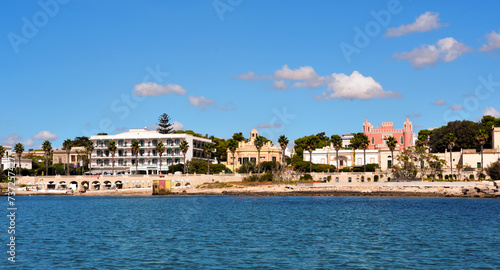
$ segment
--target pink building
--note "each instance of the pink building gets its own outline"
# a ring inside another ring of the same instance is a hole
[[[370,150],[387,149],[386,140],[392,135],[398,142],[396,147],[404,151],[408,147],[414,145],[413,138],[413,131],[412,124],[407,117],[403,129],[393,129],[393,122],[383,122],[381,127],[375,130],[371,123],[366,120],[363,125],[363,132],[368,138],[370,142],[369,147]]]

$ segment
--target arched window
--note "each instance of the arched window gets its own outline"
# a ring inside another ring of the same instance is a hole
[[[400,138],[400,144],[403,145],[404,145],[404,138],[402,135]]]
[[[375,144],[375,140],[374,137],[371,137],[371,144],[374,145]]]

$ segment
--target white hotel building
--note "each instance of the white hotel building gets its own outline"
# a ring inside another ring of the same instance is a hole
[[[188,134],[162,134],[156,131],[152,131],[145,129],[130,129],[129,131],[114,135],[93,135],[90,139],[94,144],[94,150],[91,156],[91,165],[92,173],[107,174],[111,174],[113,161],[114,159],[114,169],[116,173],[123,174],[134,174],[136,169],[136,156],[133,155],[131,145],[133,140],[138,140],[140,147],[137,159],[138,159],[137,170],[139,174],[156,174],[160,168],[160,157],[155,148],[157,144],[161,141],[165,147],[165,151],[161,158],[161,170],[164,174],[168,169],[168,166],[183,163],[194,158],[205,158],[203,151],[204,144],[213,143],[210,139],[201,138]],[[185,160],[182,152],[179,147],[182,140],[188,141],[189,148]],[[108,145],[111,140],[115,141],[117,149],[113,158],[108,149]]]

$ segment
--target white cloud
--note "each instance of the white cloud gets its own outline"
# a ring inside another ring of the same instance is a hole
[[[189,96],[188,100],[192,106],[198,107],[202,109],[204,109],[207,107],[211,106],[216,107],[216,102],[212,99],[207,99],[203,96],[196,97],[194,96]]]
[[[173,121],[172,124],[173,131],[174,130],[184,130],[184,125],[181,123],[177,121]]]
[[[249,71],[246,73],[238,75],[235,75],[232,77],[237,78],[243,80],[247,80],[251,81],[258,80],[270,79],[272,76],[268,75],[256,76],[254,72],[253,71]]]
[[[308,66],[301,67],[298,69],[293,69],[295,70],[289,69],[287,65],[283,65],[281,70],[276,70],[273,78],[277,79],[298,80],[304,80],[313,79],[319,77],[312,67]]]
[[[11,134],[6,137],[0,137],[1,144],[4,145],[14,146],[15,144],[20,142],[22,139],[22,137],[18,134],[15,133]]]
[[[142,83],[134,85],[134,89],[135,89],[133,93],[135,96],[155,96],[172,94],[183,95],[187,93],[187,90],[182,87],[183,86],[172,84],[168,84],[164,85],[164,86],[156,83],[150,82],[146,82],[148,83]]]
[[[48,131],[41,131],[34,135],[33,134],[33,138],[39,140],[43,140],[43,141],[47,140],[52,141],[57,139],[60,137],[56,134],[52,133]]]
[[[463,110],[463,107],[461,105],[455,104],[457,105],[450,106],[449,109],[451,109],[453,111],[459,111]]]
[[[439,99],[432,103],[432,105],[436,105],[438,106],[442,105],[446,105],[447,103],[444,99],[440,98]]]
[[[493,31],[492,32],[485,35],[487,39],[487,44],[483,44],[483,45],[479,50],[479,51],[484,52],[489,52],[491,51],[500,49],[500,33],[495,33],[497,32]]]
[[[342,73],[334,73],[328,76],[319,76],[311,66],[304,66],[297,69],[290,69],[287,65],[283,65],[281,69],[275,71],[273,75],[263,75],[259,78],[267,78],[273,80],[272,88],[277,89],[286,90],[292,82],[291,88],[316,88],[326,86],[328,90],[323,92],[321,96],[315,96],[315,100],[334,99],[360,99],[383,98],[400,98],[401,94],[398,92],[387,91],[383,90],[380,84],[375,81],[372,77],[365,77],[356,70],[349,76]],[[251,78],[256,77],[252,71],[245,74],[234,77],[243,78]]]
[[[315,97],[316,100],[335,99],[350,99],[348,100],[358,99],[385,98],[400,98],[401,94],[398,92],[387,91],[382,88],[382,86],[371,77],[365,77],[357,71],[354,71],[350,76],[342,73],[335,73],[331,75],[332,82],[328,83],[328,90],[323,92],[321,96]]]
[[[441,60],[445,62],[450,62],[461,56],[463,54],[467,52],[472,51],[472,49],[464,44],[457,41],[453,38],[450,37],[439,40],[435,45],[423,45],[419,48],[416,48],[409,52],[395,53],[392,57],[400,59],[410,62],[413,68],[417,69],[421,69],[428,66],[434,66]]]
[[[497,118],[500,118],[500,111],[492,107],[488,106],[487,105],[483,114],[483,116],[486,115],[490,115]]]
[[[23,141],[23,145],[26,147],[30,147],[34,145],[34,141],[31,139],[27,139],[24,143]]]
[[[426,32],[435,29],[439,28],[446,25],[439,22],[439,13],[428,11],[416,18],[415,22],[411,24],[403,25],[396,28],[388,28],[385,37],[396,37],[415,32]]]
[[[286,90],[288,85],[289,84],[284,81],[286,80],[274,80],[273,83],[273,88],[276,89]]]

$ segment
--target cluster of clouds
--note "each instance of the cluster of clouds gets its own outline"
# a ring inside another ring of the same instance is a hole
[[[46,140],[53,141],[58,139],[59,137],[58,135],[53,133],[49,131],[43,130],[32,136],[32,138],[29,138],[23,141],[23,140],[22,136],[16,133],[13,133],[4,138],[4,136],[0,137],[0,141],[2,145],[8,145],[13,146],[17,143],[21,142],[25,147],[30,147],[35,145],[35,140],[37,140],[41,142]]]
[[[313,88],[326,87],[326,90],[322,92],[319,96],[313,96],[317,100],[329,100],[333,99],[348,100],[361,99],[366,100],[374,98],[402,98],[400,93],[382,89],[381,85],[371,77],[362,75],[359,71],[354,71],[349,75],[342,73],[332,73],[331,75],[319,76],[311,66],[304,66],[297,69],[290,69],[287,65],[283,65],[281,69],[275,70],[273,75],[266,75],[256,76],[254,72],[250,71],[244,74],[234,76],[235,78],[252,81],[259,80],[272,80],[272,86],[274,89],[285,90],[293,88]]]
[[[447,37],[437,41],[435,44],[424,44],[410,51],[395,53],[392,57],[401,60],[408,61],[414,69],[421,69],[434,66],[440,63],[445,63],[453,61],[465,53],[474,51],[474,49],[468,46],[452,37]],[[444,24],[440,22],[439,13],[428,11],[416,18],[415,22],[394,28],[388,28],[385,37],[397,37],[418,32],[426,32],[450,25]],[[477,50],[481,52],[489,52],[500,49],[500,33],[493,31],[485,35],[487,43]]]
[[[495,108],[487,105],[483,111],[483,116],[488,115],[495,116],[493,117],[499,118],[500,116],[500,110],[495,109]],[[431,105],[438,106],[445,106],[449,104],[444,100],[445,99],[440,98],[435,101],[431,103]],[[465,108],[463,106],[458,104],[453,104],[455,105],[448,106],[448,109],[452,111],[463,111]]]
[[[170,83],[163,85],[153,82],[144,82],[146,83],[135,84],[134,87],[133,95],[139,97],[152,96],[175,95],[187,95],[187,90],[183,87],[176,84],[170,84]],[[216,101],[210,98],[206,98],[205,96],[188,96],[189,106],[197,107],[202,110],[208,108],[212,108],[217,109],[223,111],[235,110],[235,106],[233,102],[230,102],[226,104],[218,105]]]

